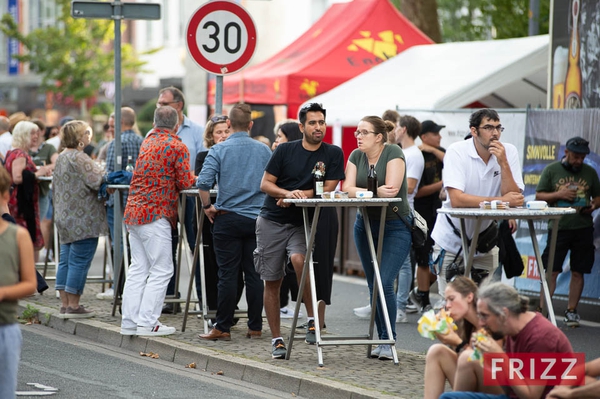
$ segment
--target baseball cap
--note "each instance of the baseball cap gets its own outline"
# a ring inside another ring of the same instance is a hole
[[[590,154],[589,143],[587,140],[577,136],[576,137],[570,138],[566,143],[566,149],[572,152],[576,153],[585,154]]]
[[[426,120],[421,123],[421,131],[419,135],[422,135],[429,132],[439,133],[441,129],[445,127],[445,125],[439,125],[434,122],[431,120]]]

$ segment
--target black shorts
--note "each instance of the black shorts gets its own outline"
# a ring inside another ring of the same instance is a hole
[[[571,252],[570,259],[570,268],[574,271],[583,274],[590,274],[593,267],[595,251],[593,240],[593,227],[572,230],[558,230],[553,271],[556,272],[562,272],[563,268],[563,264],[569,251]],[[548,262],[549,250],[549,241],[541,257],[545,268]],[[550,238],[553,230],[548,230],[548,241]]]

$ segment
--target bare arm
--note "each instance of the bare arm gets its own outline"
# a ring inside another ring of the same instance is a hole
[[[487,201],[499,200],[504,202],[508,202],[511,207],[521,206],[524,201],[524,196],[519,192],[510,192],[500,197],[486,197],[468,194],[467,194],[460,190],[451,187],[447,187],[446,190],[450,198],[452,207],[455,208],[474,208],[479,207],[480,202]]]
[[[14,301],[28,296],[34,294],[37,286],[33,254],[33,245],[28,232],[23,228],[18,228],[17,235],[17,242],[20,262],[19,266],[20,282],[14,285],[2,287],[0,289],[0,302],[9,300]]]
[[[419,198],[431,195],[432,194],[439,192],[443,187],[443,181],[438,182],[420,187],[417,191],[415,198]]]
[[[513,176],[511,168],[506,155],[506,151],[504,145],[499,141],[492,141],[489,148],[489,152],[495,156],[499,165],[501,169],[501,196],[511,192],[519,192],[521,191],[519,187],[516,183]]]
[[[417,183],[417,179],[411,178],[407,178],[407,182],[408,186],[407,185],[408,193],[409,194],[413,194],[414,190],[415,191]]]
[[[387,164],[386,169],[386,175],[385,184],[379,187],[377,191],[378,196],[382,198],[392,198],[396,196],[403,182],[406,168],[404,159],[399,158],[395,158],[390,160]]]
[[[348,192],[349,197],[356,197],[356,193],[359,191],[366,191],[366,188],[360,188],[356,186],[356,182],[357,170],[356,165],[348,161],[345,172],[346,177],[343,183],[342,188],[343,191]]]
[[[420,150],[426,152],[431,153],[437,157],[440,161],[444,161],[445,152],[438,149],[438,148],[422,143],[419,147]]]
[[[546,192],[542,191],[536,192],[536,200],[545,201],[550,204],[553,204],[560,200],[568,201],[570,202],[574,201],[577,195],[577,189],[570,189],[567,184],[560,186],[559,191],[550,192]]]
[[[260,187],[261,191],[272,197],[277,199],[286,198],[292,198],[303,199],[307,198],[312,195],[312,190],[292,190],[292,191],[281,188],[276,184],[277,180],[277,177],[265,171],[262,178]]]

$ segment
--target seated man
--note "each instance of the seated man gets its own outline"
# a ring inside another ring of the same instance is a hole
[[[529,301],[527,297],[520,296],[514,287],[501,283],[492,283],[481,288],[478,295],[477,310],[480,326],[487,331],[492,339],[477,340],[474,346],[484,354],[489,353],[503,354],[528,353],[573,353],[570,342],[564,333],[539,313],[528,311]],[[544,398],[553,387],[552,385],[513,385],[507,387],[484,385],[482,365],[477,361],[469,361],[474,349],[465,349],[459,356],[454,386],[455,392],[441,394],[440,399],[475,399],[480,398],[493,399],[518,398],[537,399]],[[504,347],[500,346],[496,341],[504,339]],[[503,370],[498,373],[508,372]]]
[[[550,392],[546,398],[551,399],[566,399],[570,398],[575,399],[592,398],[596,398],[600,397],[600,372],[600,358],[590,361],[585,364],[585,377],[586,375],[585,385],[579,386],[557,386]]]

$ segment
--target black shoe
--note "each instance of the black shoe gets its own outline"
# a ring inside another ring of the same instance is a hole
[[[175,314],[180,312],[181,311],[179,303],[166,303],[165,305],[164,303],[161,313],[164,314]]]

